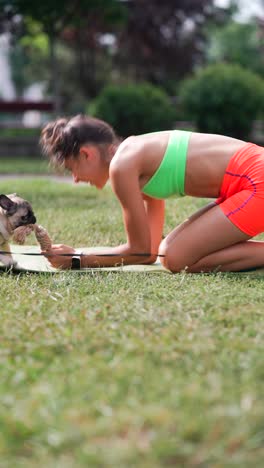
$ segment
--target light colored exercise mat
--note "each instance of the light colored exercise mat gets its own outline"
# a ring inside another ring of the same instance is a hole
[[[62,270],[54,268],[50,265],[47,259],[42,255],[24,255],[29,254],[41,253],[39,247],[35,245],[34,246],[24,245],[11,245],[10,248],[17,265],[11,270],[15,272],[33,272],[58,273],[62,271]],[[83,268],[80,270],[66,270],[75,273],[82,273],[94,271],[108,271],[141,272],[162,272],[169,273],[168,270],[164,269],[160,263],[156,262],[155,264],[149,265],[130,265],[115,267],[89,268]],[[83,248],[82,251],[88,254],[94,250],[91,248]],[[4,264],[3,266],[0,261],[0,271],[5,269]],[[101,248],[105,250],[105,246]]]
[[[83,268],[80,270],[62,270],[54,268],[50,265],[47,259],[42,255],[24,255],[27,254],[40,254],[40,248],[36,245],[11,245],[10,248],[13,253],[13,257],[17,264],[12,270],[15,273],[23,272],[42,273],[60,273],[63,271],[67,271],[79,274],[93,272],[132,272],[155,273],[162,273],[173,274],[161,266],[161,262],[157,262],[151,265],[130,265],[115,267],[87,268]],[[234,274],[255,276],[259,277],[264,275],[264,268],[260,268],[242,272],[232,273],[221,273],[224,274]],[[88,254],[93,252],[93,248],[81,248],[83,252]],[[0,271],[6,271],[5,266],[0,263]],[[106,249],[106,247],[102,247],[102,251]],[[95,250],[99,250],[97,246]]]

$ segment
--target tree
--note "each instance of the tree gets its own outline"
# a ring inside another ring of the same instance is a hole
[[[48,55],[48,38],[46,34],[42,32],[40,25],[28,18],[27,23],[27,27],[28,33],[17,39],[12,41],[9,54],[13,82],[18,96],[21,96],[28,87],[29,86],[36,83],[43,83],[48,82],[49,78]]]
[[[264,65],[263,54],[264,40],[263,33],[261,33],[261,23],[258,24],[255,20],[247,23],[239,23],[231,20],[228,24],[221,28],[217,27],[210,30],[209,33],[209,45],[207,53],[208,61],[212,63],[222,62],[229,63],[235,63],[263,75],[264,73]]]
[[[2,17],[2,25],[8,21],[11,24],[10,31],[14,32],[14,26],[13,18],[17,18],[17,15],[21,15],[23,22],[22,35],[30,32],[27,27],[29,18],[40,24],[43,31],[47,36],[49,40],[49,50],[51,77],[51,88],[54,99],[57,112],[60,110],[60,98],[59,67],[57,53],[58,41],[66,30],[71,28],[77,31],[81,31],[89,25],[90,16],[95,20],[97,16],[101,19],[103,18],[105,22],[113,22],[115,18],[119,18],[122,11],[122,6],[118,0],[55,0],[46,0],[40,3],[33,0],[1,0],[4,7]]]
[[[97,117],[105,120],[118,130],[120,136],[125,137],[136,134],[165,130],[173,125],[175,114],[173,105],[165,92],[155,86],[148,84],[129,84],[125,86],[115,86],[111,85],[106,87],[88,108],[88,112]]]
[[[98,94],[104,85],[112,81],[118,84],[134,81],[148,82],[163,87],[170,92],[174,92],[175,82],[190,72],[199,64],[204,63],[205,43],[207,38],[203,28],[206,22],[220,17],[223,22],[225,15],[222,10],[214,6],[214,0],[158,0],[62,0],[39,2],[35,0],[1,0],[5,5],[6,15],[10,18],[22,17],[24,29],[20,35],[31,34],[27,25],[33,21],[39,24],[49,40],[50,67],[52,76],[51,85],[58,111],[63,95],[65,105],[69,106],[72,101],[72,91],[78,92],[80,101],[92,98]],[[103,41],[107,35],[113,40],[112,46],[106,46]],[[61,78],[62,71],[66,73]]]
[[[202,132],[223,134],[246,140],[249,137],[253,122],[263,108],[264,98],[264,81],[260,76],[238,65],[225,64],[221,64],[211,65],[198,71],[193,77],[185,81],[182,86],[180,95],[183,106],[192,120],[194,120],[198,130]]]
[[[128,18],[126,26],[118,36],[118,43],[117,60],[121,68],[127,68],[136,80],[144,80],[170,88],[170,83],[181,78],[192,71],[196,65],[203,63],[206,37],[204,27],[206,21],[216,19],[219,15],[223,18],[223,10],[215,7],[213,0],[187,0],[127,0]]]

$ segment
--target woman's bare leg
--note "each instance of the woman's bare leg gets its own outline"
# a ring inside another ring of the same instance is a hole
[[[180,227],[172,231],[161,243],[159,253],[165,255],[161,260],[165,267],[175,272],[185,269],[190,272],[213,271],[236,271],[264,266],[264,242],[249,241],[250,237],[244,233],[239,229],[226,217],[218,206],[214,207],[194,219],[190,222],[183,223]]]
[[[202,207],[195,212],[185,220],[179,225],[174,228],[166,237],[166,244],[170,244],[179,233],[188,226],[195,220],[214,207],[217,206],[215,202],[210,202],[210,203]]]
[[[264,266],[264,241],[253,241],[249,240],[224,249],[209,255],[191,266],[187,271],[194,273],[204,271],[202,272],[219,271],[239,271],[254,268],[259,268]],[[215,265],[219,265],[216,268]]]

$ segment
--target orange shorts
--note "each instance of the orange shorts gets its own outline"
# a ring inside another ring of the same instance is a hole
[[[239,151],[235,153],[229,162],[225,173],[220,191],[220,195],[216,202],[230,221],[246,234],[252,237],[264,231],[264,148],[251,143],[246,143]]]

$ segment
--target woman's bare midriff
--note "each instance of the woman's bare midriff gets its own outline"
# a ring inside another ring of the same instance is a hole
[[[187,156],[185,182],[185,193],[192,196],[214,198],[218,198],[226,168],[232,156],[242,147],[246,144],[246,142],[229,137],[218,135],[193,133],[190,138]]]

